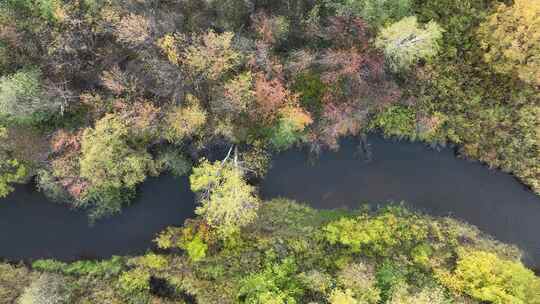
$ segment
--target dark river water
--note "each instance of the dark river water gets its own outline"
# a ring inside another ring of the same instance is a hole
[[[540,198],[527,189],[510,175],[494,170],[490,170],[481,164],[458,159],[450,149],[437,152],[418,143],[396,142],[385,140],[377,136],[370,136],[368,140],[372,156],[369,162],[358,156],[357,144],[351,140],[344,141],[339,152],[326,152],[313,164],[308,163],[307,154],[300,150],[291,150],[275,156],[272,167],[261,186],[261,194],[264,199],[282,196],[305,202],[317,208],[357,207],[366,202],[374,204],[389,201],[405,201],[408,205],[432,215],[443,216],[449,215],[466,221],[477,226],[483,231],[504,242],[518,245],[525,253],[524,262],[536,269],[540,268]],[[159,231],[170,225],[180,225],[185,219],[193,216],[194,198],[189,189],[187,177],[176,179],[170,176],[163,176],[158,178],[151,178],[140,187],[138,198],[119,215],[99,222],[90,228],[85,213],[69,210],[63,206],[48,202],[44,197],[29,186],[21,186],[7,198],[0,201],[0,257],[12,260],[27,260],[52,257],[63,260],[71,260],[79,258],[101,258],[113,255],[140,254],[152,247],[152,240]]]

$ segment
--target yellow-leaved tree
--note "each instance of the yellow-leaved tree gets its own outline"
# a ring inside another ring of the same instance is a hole
[[[184,105],[175,107],[167,114],[165,136],[171,143],[179,143],[183,140],[197,134],[204,126],[207,120],[207,112],[201,107],[200,102],[195,96],[189,94],[186,98],[186,102]]]
[[[200,75],[209,80],[218,80],[227,72],[234,68],[241,62],[242,54],[233,47],[233,42],[234,34],[230,32],[219,34],[209,30],[209,32],[195,39],[195,43],[189,47],[185,53],[185,57],[184,62],[190,71],[196,75]]]
[[[242,170],[232,162],[223,162],[217,161],[212,163],[207,160],[203,159],[198,167],[193,168],[193,172],[190,177],[191,189],[200,194],[200,199],[201,205],[196,209],[196,213],[202,216],[210,226],[214,227],[222,236],[227,236],[238,231],[238,229],[251,223],[256,219],[258,209],[260,204],[259,200],[255,194],[255,187],[247,183],[244,177]]]
[[[82,140],[81,158],[79,163],[81,176],[89,182],[89,189],[82,202],[88,203],[93,207],[91,217],[96,218],[120,211],[122,203],[126,201],[126,197],[130,191],[134,191],[136,185],[143,181],[146,177],[147,172],[151,171],[153,164],[152,156],[143,148],[139,147],[129,140],[133,137],[127,124],[118,115],[108,114],[96,122],[95,127],[85,130]]]
[[[512,6],[500,4],[494,13],[488,17],[486,21],[482,23],[478,31],[478,35],[482,47],[485,51],[484,58],[485,62],[491,65],[495,71],[502,73],[515,73],[519,78],[528,83],[535,85],[540,85],[540,1],[530,0],[515,0]]]
[[[540,279],[537,278],[532,271],[527,269],[520,263],[516,261],[502,259],[493,253],[478,250],[461,248],[458,252],[458,258],[455,270],[451,274],[441,270],[437,275],[442,284],[453,291],[466,294],[477,300],[486,301],[490,303],[502,304],[506,303],[521,304],[527,304],[540,303]]]

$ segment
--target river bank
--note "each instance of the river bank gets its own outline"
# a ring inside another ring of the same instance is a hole
[[[340,207],[355,208],[364,203],[374,205],[390,201],[399,202],[403,201],[411,208],[435,216],[451,216],[475,225],[484,232],[501,241],[519,246],[524,252],[524,262],[532,268],[540,268],[540,241],[536,234],[540,227],[540,198],[508,174],[495,170],[490,170],[481,164],[456,158],[451,149],[432,150],[419,143],[399,142],[388,140],[374,135],[367,137],[371,155],[368,160],[358,154],[358,141],[344,140],[339,152],[324,152],[312,165],[306,152],[298,149],[284,152],[274,157],[272,167],[260,187],[261,196],[264,200],[279,197],[285,197],[308,203],[313,207],[328,209]],[[119,215],[99,221],[93,226],[89,226],[84,212],[68,210],[65,206],[47,202],[43,195],[37,192],[29,185],[23,185],[7,198],[0,201],[0,242],[4,244],[0,250],[0,256],[9,260],[31,260],[41,258],[51,258],[68,261],[84,258],[105,258],[115,255],[133,255],[143,253],[153,246],[152,240],[158,232],[168,226],[182,224],[184,220],[194,216],[195,201],[186,177],[176,179],[171,176],[165,175],[160,177],[148,179],[139,189],[137,198]]]

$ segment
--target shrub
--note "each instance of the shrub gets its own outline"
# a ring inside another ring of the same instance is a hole
[[[416,216],[395,214],[395,211],[390,210],[373,217],[362,215],[356,218],[343,218],[326,225],[323,229],[323,235],[330,244],[339,244],[347,246],[352,252],[359,253],[370,256],[392,256],[396,251],[405,252],[409,252],[417,245],[426,239],[428,235],[428,227]]]
[[[377,269],[376,276],[377,281],[376,285],[380,292],[381,299],[382,303],[387,303],[388,299],[389,300],[399,287],[406,283],[406,274],[401,266],[391,261],[387,260],[380,265],[381,266]]]
[[[53,175],[48,170],[42,169],[37,172],[36,177],[37,188],[44,193],[47,198],[54,202],[60,202],[69,201],[69,195],[65,189],[61,186]]]
[[[149,297],[150,287],[150,274],[148,271],[141,268],[135,268],[135,269],[122,273],[118,280],[118,286],[122,294],[126,300],[130,303],[145,303]]]
[[[246,112],[249,107],[251,107],[255,100],[255,94],[253,90],[253,77],[250,71],[241,74],[225,83],[223,87],[223,98],[214,98],[211,102],[212,108],[220,113],[222,112],[237,115],[243,112]]]
[[[303,289],[295,274],[297,270],[297,265],[293,259],[289,258],[279,263],[269,263],[262,272],[251,274],[240,282],[238,297],[242,303],[256,304],[260,303],[277,304],[290,304],[301,303],[297,301],[303,293]]]
[[[167,149],[162,152],[160,152],[156,161],[160,164],[163,169],[168,171],[172,173],[173,175],[178,177],[187,175],[191,170],[192,164],[190,160],[182,153],[176,149],[172,148],[171,149]]]
[[[300,95],[300,105],[305,109],[316,116],[320,115],[323,109],[322,99],[326,91],[326,87],[321,80],[319,75],[311,73],[302,73],[297,76],[293,85],[293,90]]]
[[[41,17],[51,22],[61,22],[64,18],[64,12],[62,8],[60,0],[37,0],[37,9]]]
[[[206,253],[209,246],[205,243],[203,241],[199,236],[195,236],[191,241],[184,245],[189,257],[193,262],[197,262],[202,260],[206,257]]]
[[[150,271],[155,271],[157,272],[165,270],[170,266],[169,262],[166,256],[153,253],[147,253],[146,255],[132,259],[129,263],[138,266],[136,267],[141,267]]]
[[[249,15],[253,8],[253,2],[248,2],[241,0],[212,0],[210,4],[214,14],[216,16],[215,23],[218,28],[223,28],[227,31],[235,32],[241,30],[246,24],[247,20],[249,20]]]
[[[181,236],[184,228],[172,227],[166,227],[168,228],[158,234],[158,236],[154,240],[158,248],[162,249],[181,248],[183,239],[177,236]]]
[[[258,13],[252,17],[253,25],[254,29],[257,34],[259,39],[270,45],[275,45],[285,40],[287,35],[289,31],[289,22],[285,17],[281,16],[268,16],[263,13]]]
[[[7,4],[13,8],[20,10],[23,10],[27,12],[38,16],[45,20],[53,23],[62,21],[65,13],[60,0],[6,0]]]
[[[443,289],[439,288],[425,288],[415,292],[410,290],[406,284],[404,284],[398,287],[397,287],[388,303],[391,304],[447,304],[451,303],[446,297]]]
[[[273,127],[270,142],[277,150],[284,150],[290,148],[295,143],[304,137],[304,131],[307,126],[313,122],[309,114],[302,109],[297,107],[292,107],[290,106],[283,108],[279,111],[280,115],[277,125]]]
[[[306,288],[306,289],[316,293],[327,294],[327,291],[330,290],[334,283],[332,276],[327,273],[314,269],[307,272],[304,272],[299,275],[299,279]]]
[[[262,141],[255,141],[249,149],[249,150],[243,153],[242,156],[243,165],[248,168],[250,173],[254,176],[260,178],[265,176],[270,166],[271,159],[271,155]]]
[[[176,228],[170,227],[158,235],[155,241],[160,249],[170,249],[179,248],[186,251],[191,261],[196,262],[203,260],[206,256],[209,246],[213,243],[215,234],[210,230],[208,225],[199,221],[195,221],[187,220],[183,228]]]
[[[124,258],[117,256],[113,256],[111,259],[102,261],[78,261],[71,263],[66,263],[50,259],[40,260],[34,261],[32,264],[32,268],[37,271],[59,273],[66,275],[75,276],[90,276],[108,278],[118,275],[125,267],[125,263]]]
[[[416,119],[414,110],[408,107],[398,105],[389,107],[374,117],[370,123],[370,128],[380,128],[383,132],[385,136],[395,136],[399,138],[405,138],[414,139],[416,135]]]
[[[179,65],[182,59],[181,54],[179,48],[179,44],[183,42],[184,37],[174,34],[167,34],[159,39],[156,44],[167,57],[170,62],[175,65]]]

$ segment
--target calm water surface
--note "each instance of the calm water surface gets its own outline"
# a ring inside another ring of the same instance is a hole
[[[54,258],[67,261],[83,258],[105,258],[114,255],[126,255],[143,253],[153,246],[152,239],[167,226],[181,224],[187,218],[194,216],[194,195],[189,191],[187,178],[176,179],[170,176],[164,176],[157,178],[151,178],[141,186],[138,197],[118,215],[98,222],[90,227],[86,213],[70,210],[64,206],[49,202],[29,184],[19,187],[6,199],[0,201],[0,257],[12,260],[30,260],[40,258]]]
[[[525,252],[525,263],[540,269],[540,198],[528,190],[510,175],[495,170],[491,170],[479,164],[458,159],[449,148],[440,152],[430,150],[420,143],[392,142],[372,135],[368,141],[372,154],[371,161],[366,161],[358,155],[357,143],[350,140],[344,141],[340,152],[324,152],[314,165],[308,163],[307,154],[300,150],[292,150],[275,156],[271,170],[261,186],[261,195],[266,199],[281,196],[308,203],[317,208],[357,207],[364,202],[376,203],[388,201],[404,201],[414,208],[433,215],[450,215],[473,224],[502,241],[520,246]],[[62,206],[49,202],[30,186],[21,186],[7,198],[0,201],[0,256],[12,260],[44,258],[67,260],[82,258],[104,258],[113,255],[140,254],[152,247],[152,240],[159,231],[170,225],[179,225],[187,218],[192,217],[195,204],[193,195],[189,190],[187,178],[176,179],[168,176],[150,179],[141,186],[137,199],[119,215],[99,222],[90,228],[85,213],[69,210]]]

